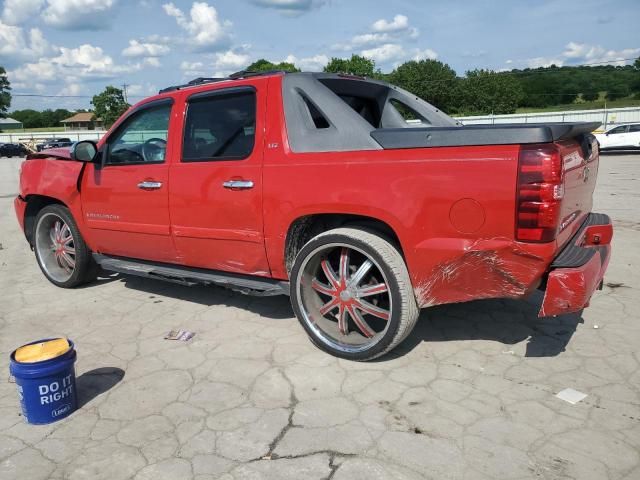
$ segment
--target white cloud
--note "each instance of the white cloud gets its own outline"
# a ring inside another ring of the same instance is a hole
[[[434,60],[438,58],[438,53],[431,49],[427,48],[423,50],[416,50],[415,54],[413,58],[416,61],[418,61],[426,59]]]
[[[569,42],[562,53],[548,57],[538,57],[526,59],[523,63],[527,67],[532,68],[547,67],[551,65],[561,66],[566,65],[594,64],[597,65],[607,64],[620,66],[632,63],[640,54],[640,48],[629,48],[618,50],[607,49],[599,45],[593,45],[574,42]],[[512,64],[514,61],[507,61],[507,64]]]
[[[353,36],[349,42],[333,45],[331,49],[347,52],[351,52],[360,50],[360,54],[380,63],[392,61],[398,61],[406,57],[406,52],[403,44],[408,40],[415,40],[419,34],[419,30],[410,25],[409,19],[406,15],[396,14],[391,21],[383,18],[377,20],[370,25],[368,32]],[[416,57],[425,58],[434,58],[435,51],[429,49],[420,51],[416,49]]]
[[[298,58],[290,53],[284,60],[284,62],[291,63],[295,65],[303,71],[322,71],[324,67],[328,64],[330,60],[328,56],[323,54],[319,54],[311,57]]]
[[[399,61],[405,57],[405,50],[401,45],[388,43],[374,48],[362,50],[361,55],[378,63],[395,62]]]
[[[220,53],[215,53],[215,57],[214,68],[223,70],[228,69],[233,69],[238,70],[249,65],[250,61],[250,55],[242,53],[237,53],[232,50],[228,50],[228,51]]]
[[[633,62],[636,57],[640,54],[640,48],[630,48],[619,50],[608,50],[599,45],[594,45],[582,44],[574,42],[570,42],[566,46],[562,56],[566,58],[572,63],[576,62],[583,63],[599,63],[610,62],[614,65],[624,65]]]
[[[42,17],[45,23],[56,28],[72,30],[100,30],[108,27],[113,16],[112,10],[118,0],[47,0],[47,6],[42,13]]]
[[[11,25],[16,25],[21,23],[30,18],[38,15],[41,9],[44,4],[44,0],[5,0],[2,15],[3,21]]]
[[[159,59],[156,57],[146,57],[145,59],[144,57],[142,64],[143,66],[147,66],[157,68],[161,67],[161,63]]]
[[[77,83],[69,83],[61,89],[58,93],[58,95],[76,96],[81,95],[84,89],[84,85]]]
[[[409,29],[409,22],[407,16],[398,14],[399,15],[395,15],[392,21],[388,21],[385,19],[380,19],[376,21],[372,24],[371,29],[375,32],[396,32],[405,30]]]
[[[255,5],[276,10],[287,16],[297,16],[305,13],[315,8],[321,7],[327,4],[329,0],[251,0]]]
[[[390,41],[391,37],[388,33],[367,33],[365,34],[357,35],[352,38],[351,42],[350,47],[360,47],[373,46],[383,44]]]
[[[184,73],[184,77],[194,77],[207,76],[208,74],[205,69],[204,63],[199,61],[195,62],[183,61],[180,66],[180,68]]]
[[[157,57],[166,55],[170,52],[170,48],[164,44],[140,41],[133,39],[129,41],[129,46],[122,51],[122,55],[126,57]]]
[[[107,79],[141,70],[146,63],[142,63],[119,65],[99,47],[88,44],[83,44],[76,48],[68,48],[62,47],[58,49],[58,55],[51,57],[42,57],[36,62],[26,63],[10,72],[11,78],[19,82],[29,82],[35,78],[44,83],[55,83],[66,79],[71,83],[80,79]]]
[[[36,28],[31,29],[28,34],[20,27],[7,25],[0,21],[0,56],[5,66],[10,66],[20,62],[32,60],[48,53],[51,48],[40,30]]]
[[[128,85],[127,92],[129,98],[134,97],[141,97],[156,94],[158,90],[157,86],[148,82],[142,84],[134,84]]]
[[[535,68],[548,67],[552,65],[561,66],[564,64],[564,60],[560,58],[556,57],[536,57],[527,59],[526,64],[528,68]]]
[[[186,14],[172,3],[163,4],[163,8],[166,14],[175,18],[177,24],[189,34],[189,38],[185,42],[191,46],[193,50],[201,51],[212,50],[219,50],[228,44],[229,38],[229,30],[232,24],[229,20],[220,20],[216,8],[204,2],[194,2],[189,13],[189,19]]]

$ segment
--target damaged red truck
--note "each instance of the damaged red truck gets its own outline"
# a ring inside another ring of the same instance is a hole
[[[21,168],[20,194],[14,202],[18,218],[45,277],[60,287],[74,287],[96,278],[98,268],[187,284],[215,284],[258,295],[289,294],[294,312],[315,345],[333,355],[356,360],[369,360],[390,351],[412,331],[421,307],[488,298],[522,298],[541,288],[545,293],[539,315],[549,316],[582,310],[600,285],[609,261],[612,227],[608,216],[591,212],[599,159],[597,142],[591,133],[598,124],[580,123],[464,126],[408,92],[386,83],[347,75],[273,72],[265,74],[242,72],[223,79],[197,79],[185,85],[168,88],[128,109],[98,144],[85,140],[68,149],[54,149],[30,155]]]

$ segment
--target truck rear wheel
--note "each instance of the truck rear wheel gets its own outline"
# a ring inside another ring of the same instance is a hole
[[[315,345],[334,356],[359,361],[371,360],[388,352],[404,340],[413,329],[419,313],[406,265],[399,251],[386,240],[371,232],[355,228],[338,228],[323,233],[310,240],[297,254],[291,273],[291,301],[295,314]]]
[[[63,288],[72,288],[96,279],[98,269],[87,246],[84,241],[70,212],[67,208],[61,205],[49,205],[40,210],[36,218],[33,236],[33,244],[38,264],[43,273],[51,283]]]

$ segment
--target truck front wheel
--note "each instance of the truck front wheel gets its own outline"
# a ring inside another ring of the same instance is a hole
[[[86,244],[82,238],[75,222],[69,210],[61,205],[49,205],[40,210],[36,218],[33,236],[33,245],[38,263],[43,273],[51,283],[63,288],[72,288],[96,279],[97,267]]]
[[[356,228],[338,228],[320,234],[308,242],[297,255],[290,275],[291,301],[295,314],[315,345],[334,356],[359,361],[370,360],[385,354],[403,341],[413,328],[419,313],[406,265],[399,251],[387,241],[374,233]]]

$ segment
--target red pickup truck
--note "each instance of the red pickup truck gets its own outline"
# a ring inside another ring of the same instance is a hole
[[[203,78],[164,90],[130,108],[98,143],[82,140],[69,149],[54,149],[30,155],[21,168],[20,194],[15,201],[16,214],[45,276],[59,287],[74,287],[96,278],[98,268],[187,284],[215,284],[258,295],[289,294],[295,314],[317,347],[345,359],[368,360],[390,351],[412,331],[421,307],[497,297],[522,298],[539,289],[546,291],[539,315],[547,316],[582,310],[601,283],[610,257],[611,223],[607,215],[590,213],[598,166],[598,145],[591,132],[598,124],[580,123],[464,126],[408,92],[384,82],[337,74],[240,72],[225,79]]]

